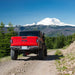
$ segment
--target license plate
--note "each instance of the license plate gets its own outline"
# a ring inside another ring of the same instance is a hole
[[[22,46],[22,49],[27,49],[27,46]]]

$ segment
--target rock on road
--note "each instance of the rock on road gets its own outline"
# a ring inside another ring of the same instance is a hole
[[[55,52],[55,50],[51,51],[48,51],[48,56],[44,59],[46,60],[37,60],[39,59],[35,56],[37,55],[32,54],[26,57],[18,58],[19,59],[15,61],[11,60],[6,62],[0,63],[0,75],[57,75],[57,72],[55,64],[55,60],[56,58],[54,54]]]

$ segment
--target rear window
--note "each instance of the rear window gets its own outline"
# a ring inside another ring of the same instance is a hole
[[[36,36],[40,37],[40,32],[38,31],[27,31],[23,32],[21,32],[20,31],[19,36]]]

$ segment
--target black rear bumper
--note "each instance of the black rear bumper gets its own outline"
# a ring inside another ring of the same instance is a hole
[[[9,47],[14,50],[18,50],[21,51],[19,50],[24,51],[34,50],[38,50],[40,48],[37,46],[11,46]],[[22,47],[27,47],[25,49]]]

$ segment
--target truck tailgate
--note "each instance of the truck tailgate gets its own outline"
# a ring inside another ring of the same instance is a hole
[[[36,36],[17,36],[15,37],[11,37],[12,42],[11,45],[12,46],[38,46],[37,39],[39,38]]]

